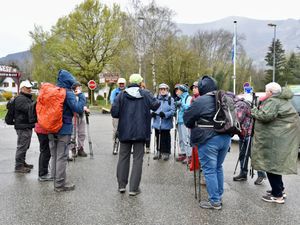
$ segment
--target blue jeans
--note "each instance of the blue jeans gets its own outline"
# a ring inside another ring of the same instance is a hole
[[[217,204],[221,203],[224,190],[224,182],[223,163],[231,143],[231,137],[228,135],[218,135],[213,137],[206,142],[198,145],[199,156],[203,172],[205,177],[207,190],[210,202]]]
[[[180,149],[181,153],[188,155],[186,156],[191,156],[191,152],[192,150],[190,144],[189,145],[190,139],[190,132],[188,128],[183,124],[178,124],[178,128],[179,140]]]

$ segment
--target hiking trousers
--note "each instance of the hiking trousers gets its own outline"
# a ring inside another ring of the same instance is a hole
[[[25,129],[16,129],[17,137],[17,148],[15,158],[15,168],[19,168],[23,166],[25,162],[27,150],[29,149],[31,141],[32,133],[32,128],[29,128]]]
[[[138,189],[140,184],[142,173],[143,160],[144,152],[144,142],[120,142],[120,147],[119,158],[117,168],[117,179],[119,186],[119,188],[125,188],[128,183],[128,180],[130,165],[131,150],[133,147],[133,160],[130,178],[129,189],[129,191],[138,191]]]
[[[45,134],[37,133],[38,138],[40,146],[39,164],[38,173],[39,176],[43,176],[48,174],[48,170],[49,162],[51,157],[49,143],[49,139],[47,134]]]
[[[54,184],[55,188],[64,187],[66,182],[66,171],[68,152],[67,147],[70,141],[71,135],[68,135],[48,134],[51,157],[53,157],[51,168],[51,175],[53,175],[54,179]]]

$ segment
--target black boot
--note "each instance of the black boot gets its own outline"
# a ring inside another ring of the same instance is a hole
[[[233,181],[246,181],[247,179],[247,173],[241,173],[237,176],[233,177]]]
[[[161,158],[160,150],[159,152],[158,150],[153,158],[153,160],[157,160]]]

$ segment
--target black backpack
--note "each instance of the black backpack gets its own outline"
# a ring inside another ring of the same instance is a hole
[[[6,106],[7,110],[7,112],[5,118],[5,123],[8,125],[14,125],[15,123],[15,99],[17,98],[13,98],[9,100]]]
[[[232,93],[221,90],[219,90],[214,92],[215,96],[216,106],[216,113],[213,118],[213,122],[215,131],[219,133],[224,133],[232,135],[241,133],[241,127],[236,114],[235,95]]]

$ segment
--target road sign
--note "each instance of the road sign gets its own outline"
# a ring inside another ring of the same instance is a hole
[[[88,88],[91,90],[95,90],[97,86],[96,82],[94,80],[90,80],[88,83]]]
[[[104,78],[104,82],[107,83],[117,83],[118,77],[119,79],[119,74],[115,73],[110,73],[106,72],[108,73],[103,73],[99,75],[100,80],[103,81]]]

